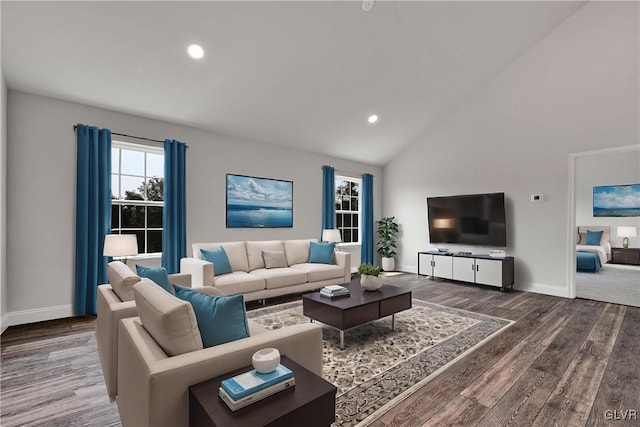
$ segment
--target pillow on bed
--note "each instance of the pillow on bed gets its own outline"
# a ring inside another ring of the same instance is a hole
[[[595,231],[587,230],[586,239],[585,245],[594,245],[599,246],[603,232],[604,231]]]

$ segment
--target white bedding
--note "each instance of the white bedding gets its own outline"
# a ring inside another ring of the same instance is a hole
[[[597,253],[599,257],[602,266],[604,266],[610,258],[610,244],[606,242],[606,246],[588,245],[579,245],[581,244],[576,245],[576,251],[589,252]]]

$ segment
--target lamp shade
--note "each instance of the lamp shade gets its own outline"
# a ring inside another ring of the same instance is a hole
[[[618,226],[617,229],[617,236],[620,237],[636,237],[637,235],[637,228],[634,226]]]
[[[341,236],[339,230],[335,229],[324,229],[322,233],[322,241],[330,242],[334,242],[338,243],[342,242]]]
[[[136,235],[130,234],[110,234],[105,236],[105,239],[103,251],[104,256],[118,257],[138,255],[138,248]]]

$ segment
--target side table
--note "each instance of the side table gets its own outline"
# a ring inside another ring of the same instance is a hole
[[[191,427],[224,427],[229,426],[258,427],[267,426],[274,427],[279,426],[284,427],[297,425],[308,427],[328,427],[335,421],[335,398],[337,390],[335,386],[296,363],[283,355],[280,363],[292,370],[295,380],[295,384],[293,388],[282,391],[234,412],[220,399],[218,392],[222,380],[253,369],[249,366],[189,387],[189,422]]]
[[[617,248],[613,247],[612,250],[612,256],[611,263],[624,264],[636,265],[640,265],[640,248]]]

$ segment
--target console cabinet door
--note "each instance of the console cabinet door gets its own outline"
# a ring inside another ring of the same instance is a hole
[[[501,260],[475,259],[476,264],[475,281],[476,283],[501,287],[503,282],[502,273],[503,264]]]
[[[453,280],[475,283],[475,258],[457,257],[453,257]]]
[[[433,255],[433,277],[436,277],[448,279],[452,279],[453,265],[453,257],[449,256],[437,255]]]
[[[433,276],[433,270],[432,263],[433,255],[431,254],[420,253],[418,256],[418,274],[422,275],[426,275]]]

